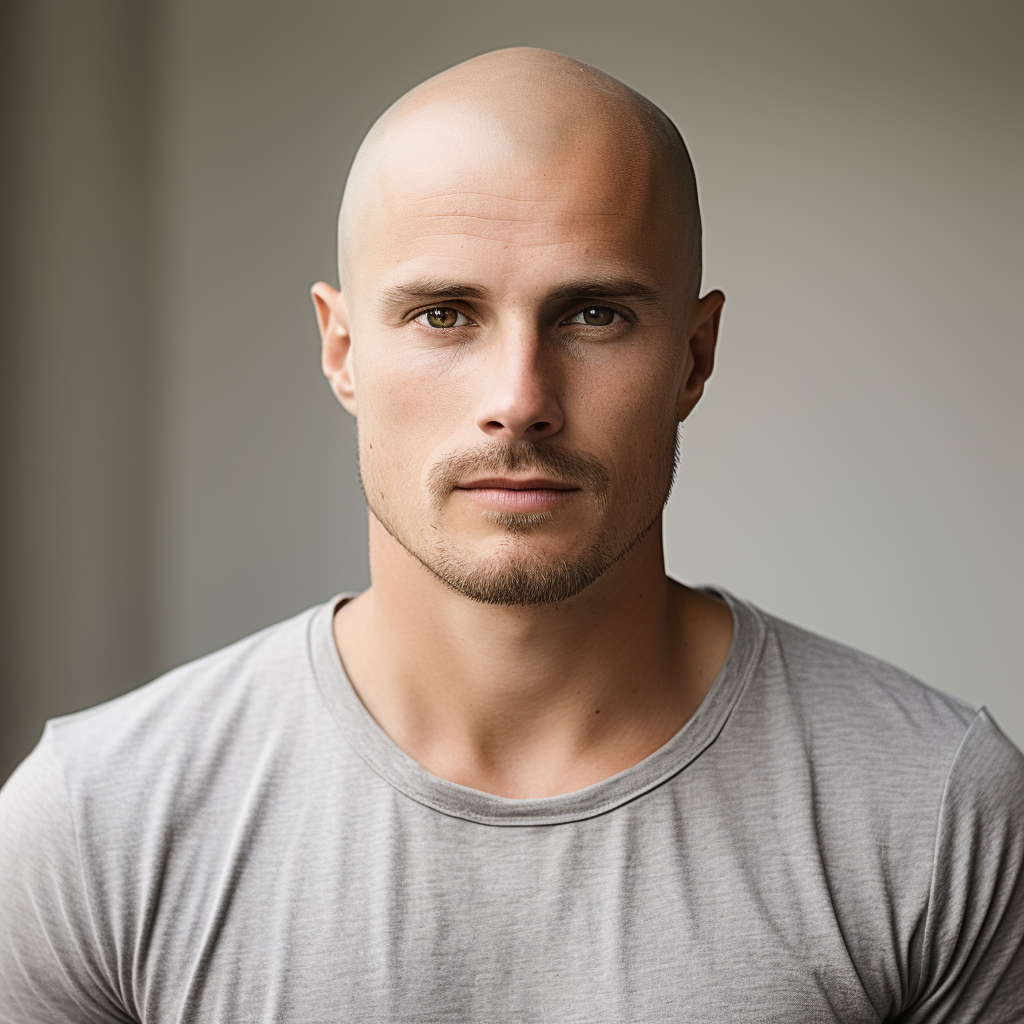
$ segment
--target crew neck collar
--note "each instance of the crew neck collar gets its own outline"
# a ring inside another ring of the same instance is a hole
[[[317,609],[310,620],[308,638],[313,673],[323,698],[345,739],[372,770],[404,795],[443,814],[481,824],[497,826],[526,826],[555,825],[582,820],[609,812],[659,786],[683,770],[717,738],[760,657],[767,628],[760,612],[721,589],[701,588],[727,602],[733,617],[733,634],[729,651],[717,678],[695,713],[673,737],[642,761],[617,774],[581,790],[550,797],[523,799],[502,797],[453,783],[427,771],[396,745],[366,710],[346,675],[333,635],[333,617],[340,603],[354,595],[338,595]]]

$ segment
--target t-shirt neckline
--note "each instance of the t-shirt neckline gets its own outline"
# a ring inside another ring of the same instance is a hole
[[[394,743],[365,708],[347,677],[333,635],[333,616],[340,602],[354,595],[340,594],[317,609],[310,620],[308,638],[312,670],[323,699],[346,741],[369,767],[394,788],[422,805],[444,814],[485,825],[504,826],[558,825],[601,815],[639,797],[669,780],[691,763],[717,739],[762,653],[767,627],[758,611],[722,589],[702,588],[727,602],[733,617],[733,635],[727,657],[713,685],[694,714],[674,736],[644,760],[585,789],[550,797],[523,799],[506,798],[453,783],[427,771]]]

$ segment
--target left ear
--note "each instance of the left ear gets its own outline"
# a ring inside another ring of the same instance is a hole
[[[677,415],[680,422],[686,419],[702,396],[705,384],[712,373],[720,320],[725,298],[721,291],[714,290],[698,300],[691,318],[690,330],[683,381],[677,404]]]

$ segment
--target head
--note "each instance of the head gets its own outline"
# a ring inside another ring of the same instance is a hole
[[[471,599],[502,604],[536,604],[569,599],[593,583],[657,527],[674,478],[677,426],[694,408],[712,368],[722,294],[700,297],[700,222],[693,169],[679,133],[662,111],[621,83],[578,61],[541,50],[515,49],[487,54],[442,73],[404,96],[380,118],[361,145],[346,185],[339,226],[340,292],[321,282],[313,290],[323,341],[323,369],[343,406],[357,418],[361,478],[372,518],[432,574]]]

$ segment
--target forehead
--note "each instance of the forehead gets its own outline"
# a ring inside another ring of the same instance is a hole
[[[671,208],[664,170],[643,140],[607,125],[581,126],[561,131],[548,128],[534,136],[520,124],[507,130],[491,121],[463,117],[446,121],[414,124],[390,139],[374,161],[374,174],[366,179],[348,256],[351,269],[368,284],[387,286],[403,274],[522,276],[576,275],[583,269],[614,271],[649,277],[674,272],[680,246],[679,224]]]

